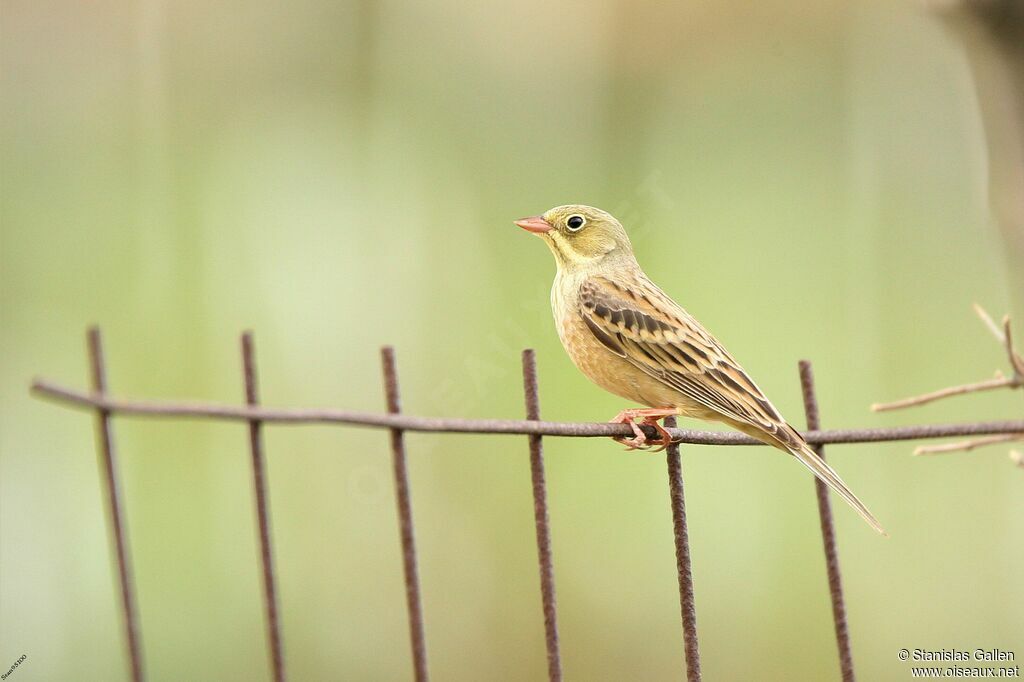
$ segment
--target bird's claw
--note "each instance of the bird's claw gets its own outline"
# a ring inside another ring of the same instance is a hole
[[[676,414],[676,410],[644,409],[627,409],[619,413],[611,422],[628,424],[634,433],[634,437],[614,436],[614,440],[626,446],[626,450],[630,451],[639,449],[646,450],[652,447],[656,447],[655,452],[659,452],[667,448],[672,442],[671,434],[659,423],[664,417]],[[654,439],[649,439],[641,427],[641,425],[654,428],[657,434]],[[641,424],[637,425],[634,420],[639,417],[643,418]]]

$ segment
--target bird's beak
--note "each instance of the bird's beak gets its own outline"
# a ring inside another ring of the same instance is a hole
[[[541,234],[546,233],[553,229],[553,226],[549,223],[541,216],[535,216],[513,221],[516,225],[524,229],[537,234]]]

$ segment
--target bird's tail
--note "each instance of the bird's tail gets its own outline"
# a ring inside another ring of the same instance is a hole
[[[847,486],[837,473],[809,446],[800,433],[783,421],[776,422],[776,428],[770,431],[745,423],[734,421],[725,422],[767,444],[792,454],[818,478],[845,500],[870,526],[883,536],[888,535],[875,517]]]
[[[797,433],[795,442],[784,444],[785,449],[791,453],[818,478],[826,484],[849,504],[870,525],[878,532],[884,536],[888,535],[875,517],[847,486],[834,469],[827,464]]]

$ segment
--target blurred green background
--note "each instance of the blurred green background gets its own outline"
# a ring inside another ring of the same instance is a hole
[[[547,300],[554,267],[546,248],[509,221],[568,201],[598,205],[621,217],[649,274],[721,337],[794,424],[803,426],[796,361],[814,359],[825,425],[850,427],[1021,417],[1020,395],[984,394],[886,416],[868,413],[869,403],[988,377],[1006,358],[969,309],[973,301],[1024,317],[1004,243],[987,206],[985,136],[962,46],[928,11],[915,5],[882,3],[428,2],[4,2],[1,7],[0,329],[0,669],[27,654],[14,680],[125,680],[127,668],[91,417],[28,396],[33,375],[86,386],[84,329],[95,321],[105,331],[111,388],[119,396],[242,400],[238,332],[254,330],[266,404],[383,410],[377,347],[396,346],[406,410],[415,414],[519,418],[523,412],[518,351],[537,348],[543,416],[557,420],[604,421],[626,405],[592,386],[571,366],[555,335]],[[855,659],[863,680],[908,679],[898,649],[1001,647],[1024,657],[1024,480],[1000,448],[927,459],[910,457],[913,443],[832,447],[828,457],[892,533],[882,540],[840,502],[835,507]],[[268,680],[246,432],[241,424],[116,420],[147,670],[153,680]],[[270,493],[286,656],[292,679],[403,680],[412,676],[386,432],[312,426],[267,431]],[[838,670],[812,480],[795,462],[763,448],[689,448],[683,453],[704,672],[707,679],[831,680]],[[431,672],[437,680],[539,680],[546,674],[526,440],[520,437],[409,435],[410,468]],[[568,680],[679,679],[683,656],[664,458],[589,439],[547,439],[546,450],[564,671]]]

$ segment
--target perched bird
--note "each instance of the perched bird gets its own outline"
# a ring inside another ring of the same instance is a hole
[[[712,334],[649,279],[638,264],[624,228],[613,216],[599,209],[583,205],[563,205],[536,216],[519,220],[514,223],[542,238],[555,256],[557,271],[551,293],[552,308],[561,342],[577,367],[598,386],[650,409],[624,409],[612,422],[630,424],[635,435],[631,438],[616,438],[630,449],[669,444],[669,434],[658,422],[666,416],[679,415],[723,422],[795,457],[854,508],[877,532],[885,533],[878,522],[829,465],[814,452],[799,433],[789,425],[744,370]],[[652,441],[635,422],[654,427],[659,437]]]

